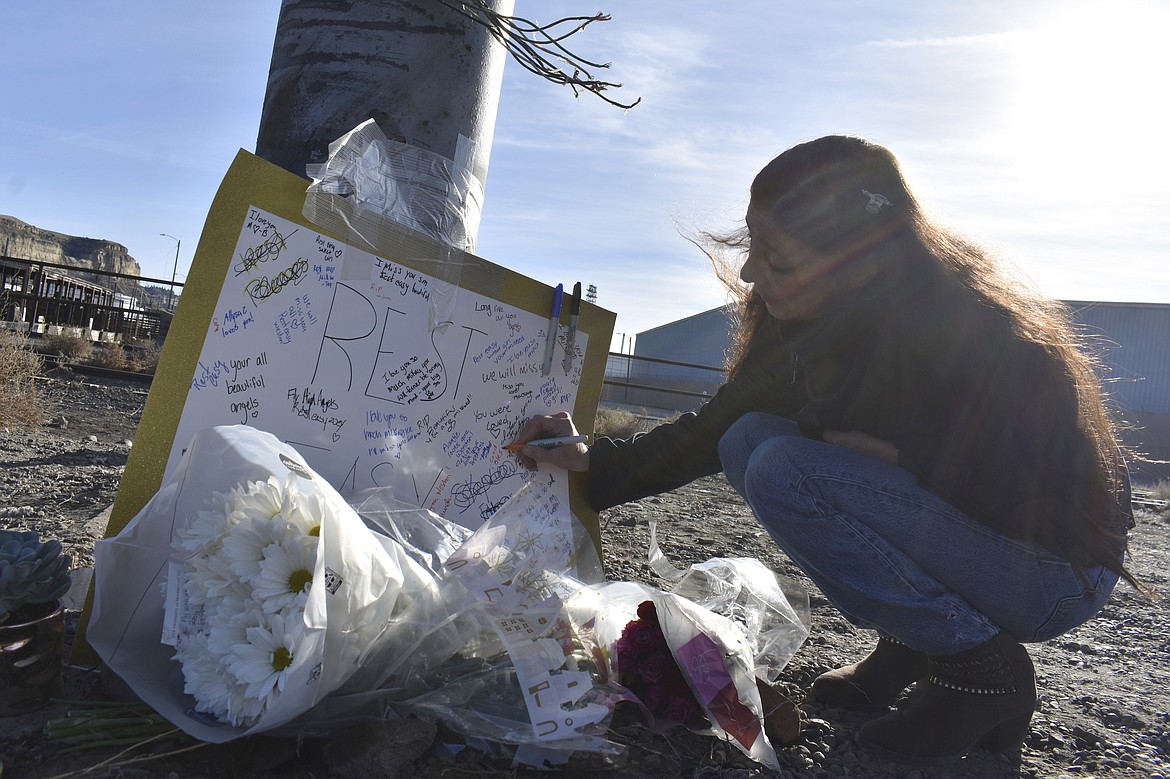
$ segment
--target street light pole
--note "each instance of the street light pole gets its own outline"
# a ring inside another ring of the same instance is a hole
[[[181,244],[181,240],[169,234],[160,233],[160,236],[171,238],[176,241],[176,246],[174,266],[172,275],[172,279],[168,301],[168,307],[173,314],[174,309],[173,302],[174,286],[177,273],[177,267],[179,259],[179,252]]]

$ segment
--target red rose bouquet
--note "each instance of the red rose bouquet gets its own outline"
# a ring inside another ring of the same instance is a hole
[[[603,682],[612,681],[641,703],[645,711],[659,721],[682,723],[693,731],[725,738],[750,757],[768,768],[779,769],[777,756],[763,729],[763,707],[755,675],[750,642],[739,625],[683,597],[636,582],[603,582],[581,587],[565,605],[583,646],[594,655]]]
[[[637,608],[638,618],[628,623],[613,647],[615,667],[619,683],[631,691],[654,717],[680,723],[692,727],[705,727],[709,724],[700,705],[670,650],[658,619],[656,607],[652,601],[642,601]]]

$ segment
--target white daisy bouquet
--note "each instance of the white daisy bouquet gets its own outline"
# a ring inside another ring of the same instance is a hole
[[[200,740],[221,742],[275,728],[304,715],[354,674],[375,638],[412,600],[435,586],[433,577],[393,539],[371,531],[335,489],[305,465],[297,451],[267,433],[243,426],[210,427],[195,436],[174,473],[118,536],[98,542],[96,549],[94,608],[85,637],[110,668],[156,711]]]
[[[200,512],[191,524],[178,530],[171,550],[180,563],[172,564],[168,578],[169,602],[180,604],[177,629],[163,639],[172,639],[183,671],[185,690],[196,699],[195,709],[234,725],[253,726],[282,692],[294,664],[306,643],[305,609],[313,582],[325,506],[319,491],[298,486],[299,477],[291,473],[282,482],[274,476],[212,495],[211,507]]]

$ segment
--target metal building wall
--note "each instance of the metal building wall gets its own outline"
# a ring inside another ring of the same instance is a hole
[[[1142,412],[1170,413],[1170,305],[1129,303],[1098,303],[1069,301],[1076,320],[1085,332],[1096,339],[1108,373],[1105,377],[1110,391],[1124,408]]]
[[[638,334],[635,341],[634,358],[628,365],[630,383],[638,385],[660,387],[681,392],[713,395],[723,381],[724,373],[715,370],[645,361],[636,358],[651,358],[721,369],[730,339],[730,321],[727,309],[721,306]],[[642,389],[631,389],[628,393],[630,402],[651,408],[685,411],[695,410],[705,402],[705,395],[679,394]]]
[[[1130,449],[1145,456],[1145,460],[1135,459],[1130,467],[1137,482],[1149,483],[1170,478],[1170,465],[1149,462],[1149,460],[1170,460],[1170,305],[1139,303],[1104,303],[1068,301],[1076,321],[1089,336],[1095,339],[1105,369],[1103,378],[1107,389],[1126,422],[1133,426],[1122,431],[1122,439]]]
[[[637,334],[634,351],[635,355],[712,366],[722,366],[730,340],[730,321],[727,307],[713,309]]]

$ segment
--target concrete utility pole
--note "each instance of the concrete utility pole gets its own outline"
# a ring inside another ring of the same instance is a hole
[[[306,164],[325,162],[328,144],[368,119],[374,119],[386,136],[454,160],[460,134],[475,142],[477,151],[470,172],[485,185],[506,52],[484,27],[434,0],[334,0],[328,3],[284,0],[280,12],[256,149],[259,157],[304,177]],[[515,0],[491,0],[490,5],[498,14],[511,15]]]

